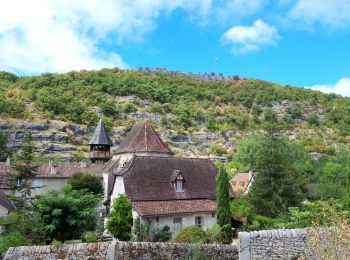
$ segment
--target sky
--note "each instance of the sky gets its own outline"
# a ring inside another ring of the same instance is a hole
[[[0,0],[0,70],[13,72],[19,75],[36,75],[47,72],[67,72],[72,70],[95,69],[117,67],[128,69],[147,67],[198,73],[212,72],[266,80],[282,84],[303,87],[350,96],[350,0],[230,0],[224,1],[204,0],[33,0]]]

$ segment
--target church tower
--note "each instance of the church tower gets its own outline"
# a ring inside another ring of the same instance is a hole
[[[102,120],[101,118],[98,124],[92,137],[89,142],[90,148],[90,160],[94,163],[98,164],[105,163],[110,160],[112,156],[111,151],[111,146],[113,146],[113,144],[109,136]]]

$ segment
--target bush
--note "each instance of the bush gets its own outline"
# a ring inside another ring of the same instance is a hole
[[[190,226],[181,230],[176,236],[174,241],[177,243],[205,243],[208,241],[208,237],[207,233],[200,228],[195,226]]]
[[[86,190],[96,195],[102,195],[103,193],[103,186],[101,178],[85,173],[74,173],[69,179],[67,183],[71,186],[73,190]]]
[[[211,228],[207,230],[208,240],[209,243],[221,243],[222,239],[221,232],[222,231],[219,225],[217,224],[213,225]]]
[[[23,236],[22,236],[20,232],[16,231],[17,232],[10,233],[3,235],[1,235],[0,240],[0,255],[5,252],[11,247],[21,246],[30,245],[31,243],[31,241],[27,238]]]
[[[166,242],[170,240],[172,236],[172,232],[170,230],[169,226],[165,225],[162,230],[158,230],[155,232],[154,239],[155,242]]]
[[[111,213],[109,215],[109,219],[107,225],[108,231],[116,238],[123,241],[127,241],[131,239],[131,231],[133,223],[132,212],[132,208],[131,203],[125,195],[121,195],[113,201]]]
[[[89,243],[96,242],[97,240],[96,234],[94,232],[90,231],[83,233],[82,237],[81,238],[83,242]]]

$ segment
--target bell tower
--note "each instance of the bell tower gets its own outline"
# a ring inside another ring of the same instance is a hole
[[[102,120],[101,118],[98,124],[92,137],[89,142],[90,148],[90,159],[93,163],[98,164],[106,163],[106,162],[110,160],[112,156],[111,151],[111,146],[113,146],[113,144],[109,136]]]

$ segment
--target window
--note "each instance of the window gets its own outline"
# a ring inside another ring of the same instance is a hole
[[[202,228],[203,220],[202,216],[196,216],[195,219],[195,226],[198,226],[196,227]]]
[[[43,184],[41,179],[34,179],[34,186],[35,188],[39,188],[43,187]]]
[[[182,228],[182,218],[174,218],[173,221],[173,235],[176,236],[176,235]]]
[[[181,179],[177,179],[175,183],[175,188],[177,192],[182,192],[183,190],[183,180]]]

